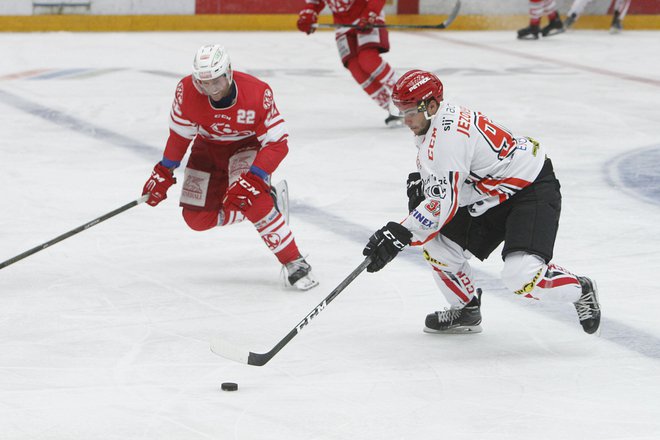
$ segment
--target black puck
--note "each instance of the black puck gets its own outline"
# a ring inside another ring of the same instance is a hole
[[[226,382],[221,384],[221,389],[224,391],[234,391],[238,390],[238,383]]]

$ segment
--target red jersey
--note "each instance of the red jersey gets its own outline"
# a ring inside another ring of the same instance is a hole
[[[253,164],[270,175],[288,153],[287,139],[288,135],[284,122],[275,104],[272,91],[268,84],[248,74],[234,71],[233,78],[236,89],[236,98],[233,104],[226,108],[213,108],[210,98],[198,90],[193,83],[191,75],[184,77],[177,85],[175,97],[170,114],[170,133],[163,157],[171,161],[180,162],[184,156],[192,140],[198,135],[211,144],[217,144],[218,148],[225,146],[235,146],[237,142],[254,143],[255,137],[261,146]]]
[[[339,24],[350,24],[356,22],[362,15],[365,9],[373,11],[380,15],[386,0],[306,0],[307,8],[312,9],[319,13],[323,10],[326,4],[333,13],[333,22]]]

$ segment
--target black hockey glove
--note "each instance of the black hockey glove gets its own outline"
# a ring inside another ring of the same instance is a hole
[[[390,222],[385,226],[377,231],[370,237],[369,241],[363,251],[363,256],[373,256],[372,261],[367,267],[367,272],[376,272],[380,270],[396,256],[406,246],[410,244],[412,237],[412,233],[406,228],[398,223]]]
[[[414,172],[409,174],[407,182],[408,209],[409,213],[413,211],[425,198],[424,193],[423,182],[421,176],[419,172]]]

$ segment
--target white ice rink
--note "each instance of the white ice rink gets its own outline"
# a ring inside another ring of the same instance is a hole
[[[526,302],[505,291],[498,278],[502,263],[497,250],[486,263],[474,262],[478,282],[483,288],[483,334],[456,336],[423,334],[424,315],[445,305],[418,250],[408,250],[379,274],[363,274],[267,365],[257,368],[222,359],[209,351],[209,339],[219,335],[250,351],[269,350],[362,261],[361,248],[375,229],[406,214],[405,179],[416,166],[411,132],[384,128],[384,113],[367,98],[339,63],[332,33],[242,33],[0,34],[0,263],[137,198],[154,164],[160,159],[168,131],[168,113],[178,78],[187,74],[199,45],[219,41],[229,49],[235,69],[250,72],[269,82],[290,129],[290,153],[274,178],[287,178],[292,200],[291,225],[322,285],[306,294],[281,287],[279,266],[249,223],[200,233],[189,230],[180,216],[178,184],[159,207],[139,206],[0,271],[0,440],[184,440],[225,439],[248,440],[658,440],[660,435],[660,251],[660,32],[627,32],[613,36],[604,31],[577,31],[538,41],[516,42],[514,32],[391,32],[392,50],[385,57],[401,73],[413,67],[434,70],[444,82],[446,99],[481,111],[518,134],[533,136],[548,147],[564,192],[563,209],[554,262],[577,273],[592,276],[599,284],[603,315],[600,338],[583,333],[573,306]],[[221,382],[239,382],[239,392],[219,391]]]

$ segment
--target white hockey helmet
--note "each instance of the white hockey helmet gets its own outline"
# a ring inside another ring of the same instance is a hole
[[[225,48],[216,44],[202,46],[196,53],[193,64],[193,78],[199,81],[211,80],[219,77],[225,75],[230,84],[232,83],[232,71],[230,58]]]

